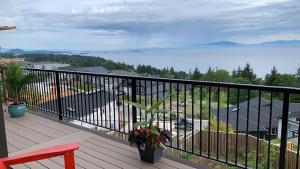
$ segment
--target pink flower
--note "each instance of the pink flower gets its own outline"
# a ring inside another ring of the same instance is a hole
[[[139,137],[139,132],[138,131],[134,131],[133,135],[137,137],[138,135]]]

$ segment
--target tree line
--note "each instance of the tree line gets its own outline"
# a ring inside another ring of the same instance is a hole
[[[9,54],[5,54],[1,53],[0,57],[7,58],[15,58],[17,57],[26,59],[26,61],[37,62],[49,62],[66,63],[72,66],[77,67],[83,67],[102,66],[109,70],[117,70],[134,71],[142,75],[147,76],[156,76],[164,78],[186,79],[193,80],[211,81],[220,82],[226,82],[248,84],[276,86],[296,87],[300,88],[300,66],[295,73],[291,74],[283,74],[279,72],[274,66],[268,74],[266,74],[264,79],[258,77],[254,72],[254,70],[249,63],[246,63],[245,66],[236,68],[231,72],[223,69],[213,68],[209,68],[206,72],[202,72],[197,68],[188,72],[182,71],[176,71],[173,67],[160,69],[149,65],[138,65],[136,68],[132,65],[105,59],[100,57],[86,56],[77,55],[55,54],[25,54],[19,55]]]

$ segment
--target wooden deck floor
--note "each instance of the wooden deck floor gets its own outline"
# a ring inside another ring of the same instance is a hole
[[[35,115],[28,113],[23,117],[19,118],[10,118],[6,112],[5,114],[5,121],[9,153],[10,156],[19,154],[39,149],[40,148],[58,144],[62,144],[70,142],[76,142],[80,144],[80,148],[75,154],[76,168],[98,169],[96,168],[115,169],[119,168],[128,169],[136,169],[140,168],[155,169],[186,169],[193,168],[166,158],[163,158],[158,162],[154,164],[150,164],[140,161],[137,149],[128,145],[82,130]],[[62,157],[55,158],[13,166],[16,169],[26,168],[43,169],[47,168],[60,169],[64,168],[63,165],[64,162]]]

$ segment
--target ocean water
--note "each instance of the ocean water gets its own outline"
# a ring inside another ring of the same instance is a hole
[[[300,47],[232,47],[228,48],[214,47],[210,48],[184,49],[162,49],[140,50],[125,51],[103,52],[88,52],[86,55],[98,56],[115,61],[123,62],[137,66],[139,64],[151,65],[158,68],[171,67],[171,66],[178,70],[188,71],[198,67],[201,72],[206,72],[209,67],[226,69],[231,72],[235,68],[239,66],[244,66],[247,62],[251,64],[256,74],[260,77],[264,77],[267,72],[268,74],[274,65],[280,73],[295,73],[298,67],[300,67]]]

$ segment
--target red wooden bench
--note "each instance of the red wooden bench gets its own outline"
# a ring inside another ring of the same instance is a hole
[[[18,155],[13,157],[9,157],[0,159],[0,169],[7,169],[8,166],[34,161],[60,156],[64,155],[65,169],[75,169],[74,151],[78,149],[79,145],[76,143],[71,143],[69,144],[59,145],[42,149],[28,153],[22,155]]]

